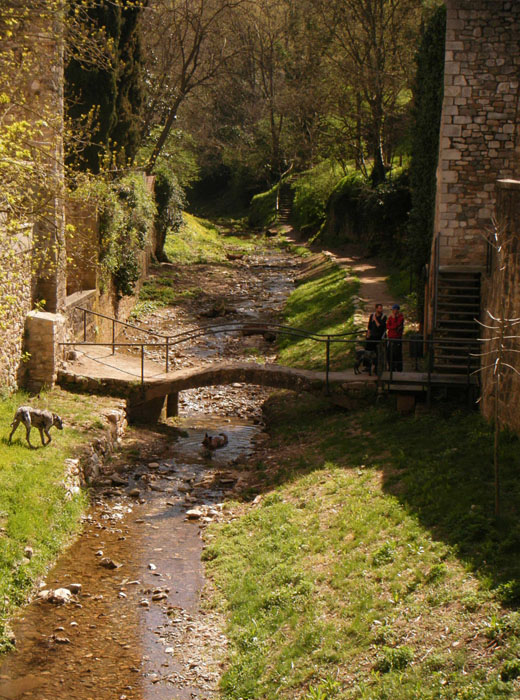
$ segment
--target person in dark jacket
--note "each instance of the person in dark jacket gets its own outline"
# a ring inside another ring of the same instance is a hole
[[[402,339],[404,327],[404,316],[400,311],[400,307],[397,303],[392,306],[392,311],[386,323],[388,341],[387,352],[387,356],[388,366],[391,371],[403,371],[402,350]]]
[[[365,362],[365,367],[370,361],[370,353],[374,353],[377,358],[378,347],[387,330],[387,319],[383,312],[383,305],[380,303],[376,303],[374,312],[369,317],[367,329],[365,348],[367,359]]]

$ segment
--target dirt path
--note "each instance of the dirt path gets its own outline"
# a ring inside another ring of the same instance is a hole
[[[389,272],[383,260],[375,257],[366,257],[358,246],[351,244],[342,248],[322,251],[343,268],[348,268],[350,272],[359,278],[361,284],[359,295],[362,307],[355,318],[362,326],[366,325],[376,303],[382,303],[385,315],[389,314],[393,304],[400,301],[391,295],[387,282],[389,276]]]

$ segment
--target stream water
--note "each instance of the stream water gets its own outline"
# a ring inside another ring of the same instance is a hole
[[[201,527],[221,517],[227,497],[235,495],[242,462],[253,453],[255,440],[261,433],[261,403],[267,394],[262,388],[238,386],[227,388],[208,388],[181,393],[180,438],[178,431],[140,432],[141,442],[134,456],[116,467],[122,483],[101,489],[95,496],[80,538],[62,555],[42,586],[43,592],[13,622],[17,649],[4,658],[0,667],[0,700],[50,700],[59,696],[81,700],[183,700],[214,697],[221,672],[221,658],[227,642],[211,612],[199,609],[200,594],[203,584]],[[274,271],[271,253],[269,266],[259,265],[258,283],[263,291],[260,303],[264,309],[266,290],[273,289],[272,310],[281,305],[292,285],[281,256]],[[210,453],[201,444],[205,433],[227,433],[229,444]],[[48,601],[46,592],[62,588],[76,591],[68,602],[60,605]],[[246,309],[252,313],[259,307],[248,300]]]

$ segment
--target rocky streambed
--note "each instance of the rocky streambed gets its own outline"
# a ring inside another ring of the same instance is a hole
[[[28,698],[43,700],[62,696],[78,699],[165,700],[215,697],[225,658],[226,640],[219,617],[200,603],[204,580],[201,558],[203,543],[201,532],[209,523],[233,517],[230,502],[255,488],[248,467],[258,443],[263,441],[261,407],[267,392],[262,388],[239,385],[188,390],[180,396],[180,417],[176,423],[130,430],[121,453],[109,463],[93,492],[93,506],[85,518],[83,534],[66,551],[13,625],[17,642],[16,650],[3,659],[0,668],[0,699]],[[187,297],[174,306],[158,310],[141,321],[147,329],[193,328],[218,309],[230,319],[245,312],[253,319],[276,316],[290,290],[299,263],[286,254],[265,251],[238,260],[223,270],[221,266],[161,267],[160,275],[171,274],[178,285],[203,289],[196,299]],[[205,359],[251,354],[272,359],[273,345],[261,336],[244,337],[228,334],[177,350],[175,361],[178,367]],[[215,434],[225,432],[229,443],[212,452],[201,445],[205,433]]]

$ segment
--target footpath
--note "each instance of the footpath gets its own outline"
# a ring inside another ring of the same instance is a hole
[[[344,246],[326,250],[318,246],[310,247],[311,252],[323,254],[345,270],[346,274],[355,276],[360,279],[359,305],[354,317],[357,325],[364,329],[376,303],[382,303],[386,315],[390,314],[391,306],[397,300],[390,293],[387,284],[389,272],[384,262],[378,258],[368,258],[363,252],[362,247],[355,244],[349,244]],[[74,360],[68,362],[67,373],[102,380],[120,380],[140,382],[142,370],[146,381],[156,382],[165,379],[164,366],[148,358],[148,352],[142,366],[140,357],[119,351],[112,355],[112,348],[105,346],[88,346],[80,350],[81,344],[77,345]],[[292,242],[299,243],[295,233],[290,227],[284,227],[283,233]]]

